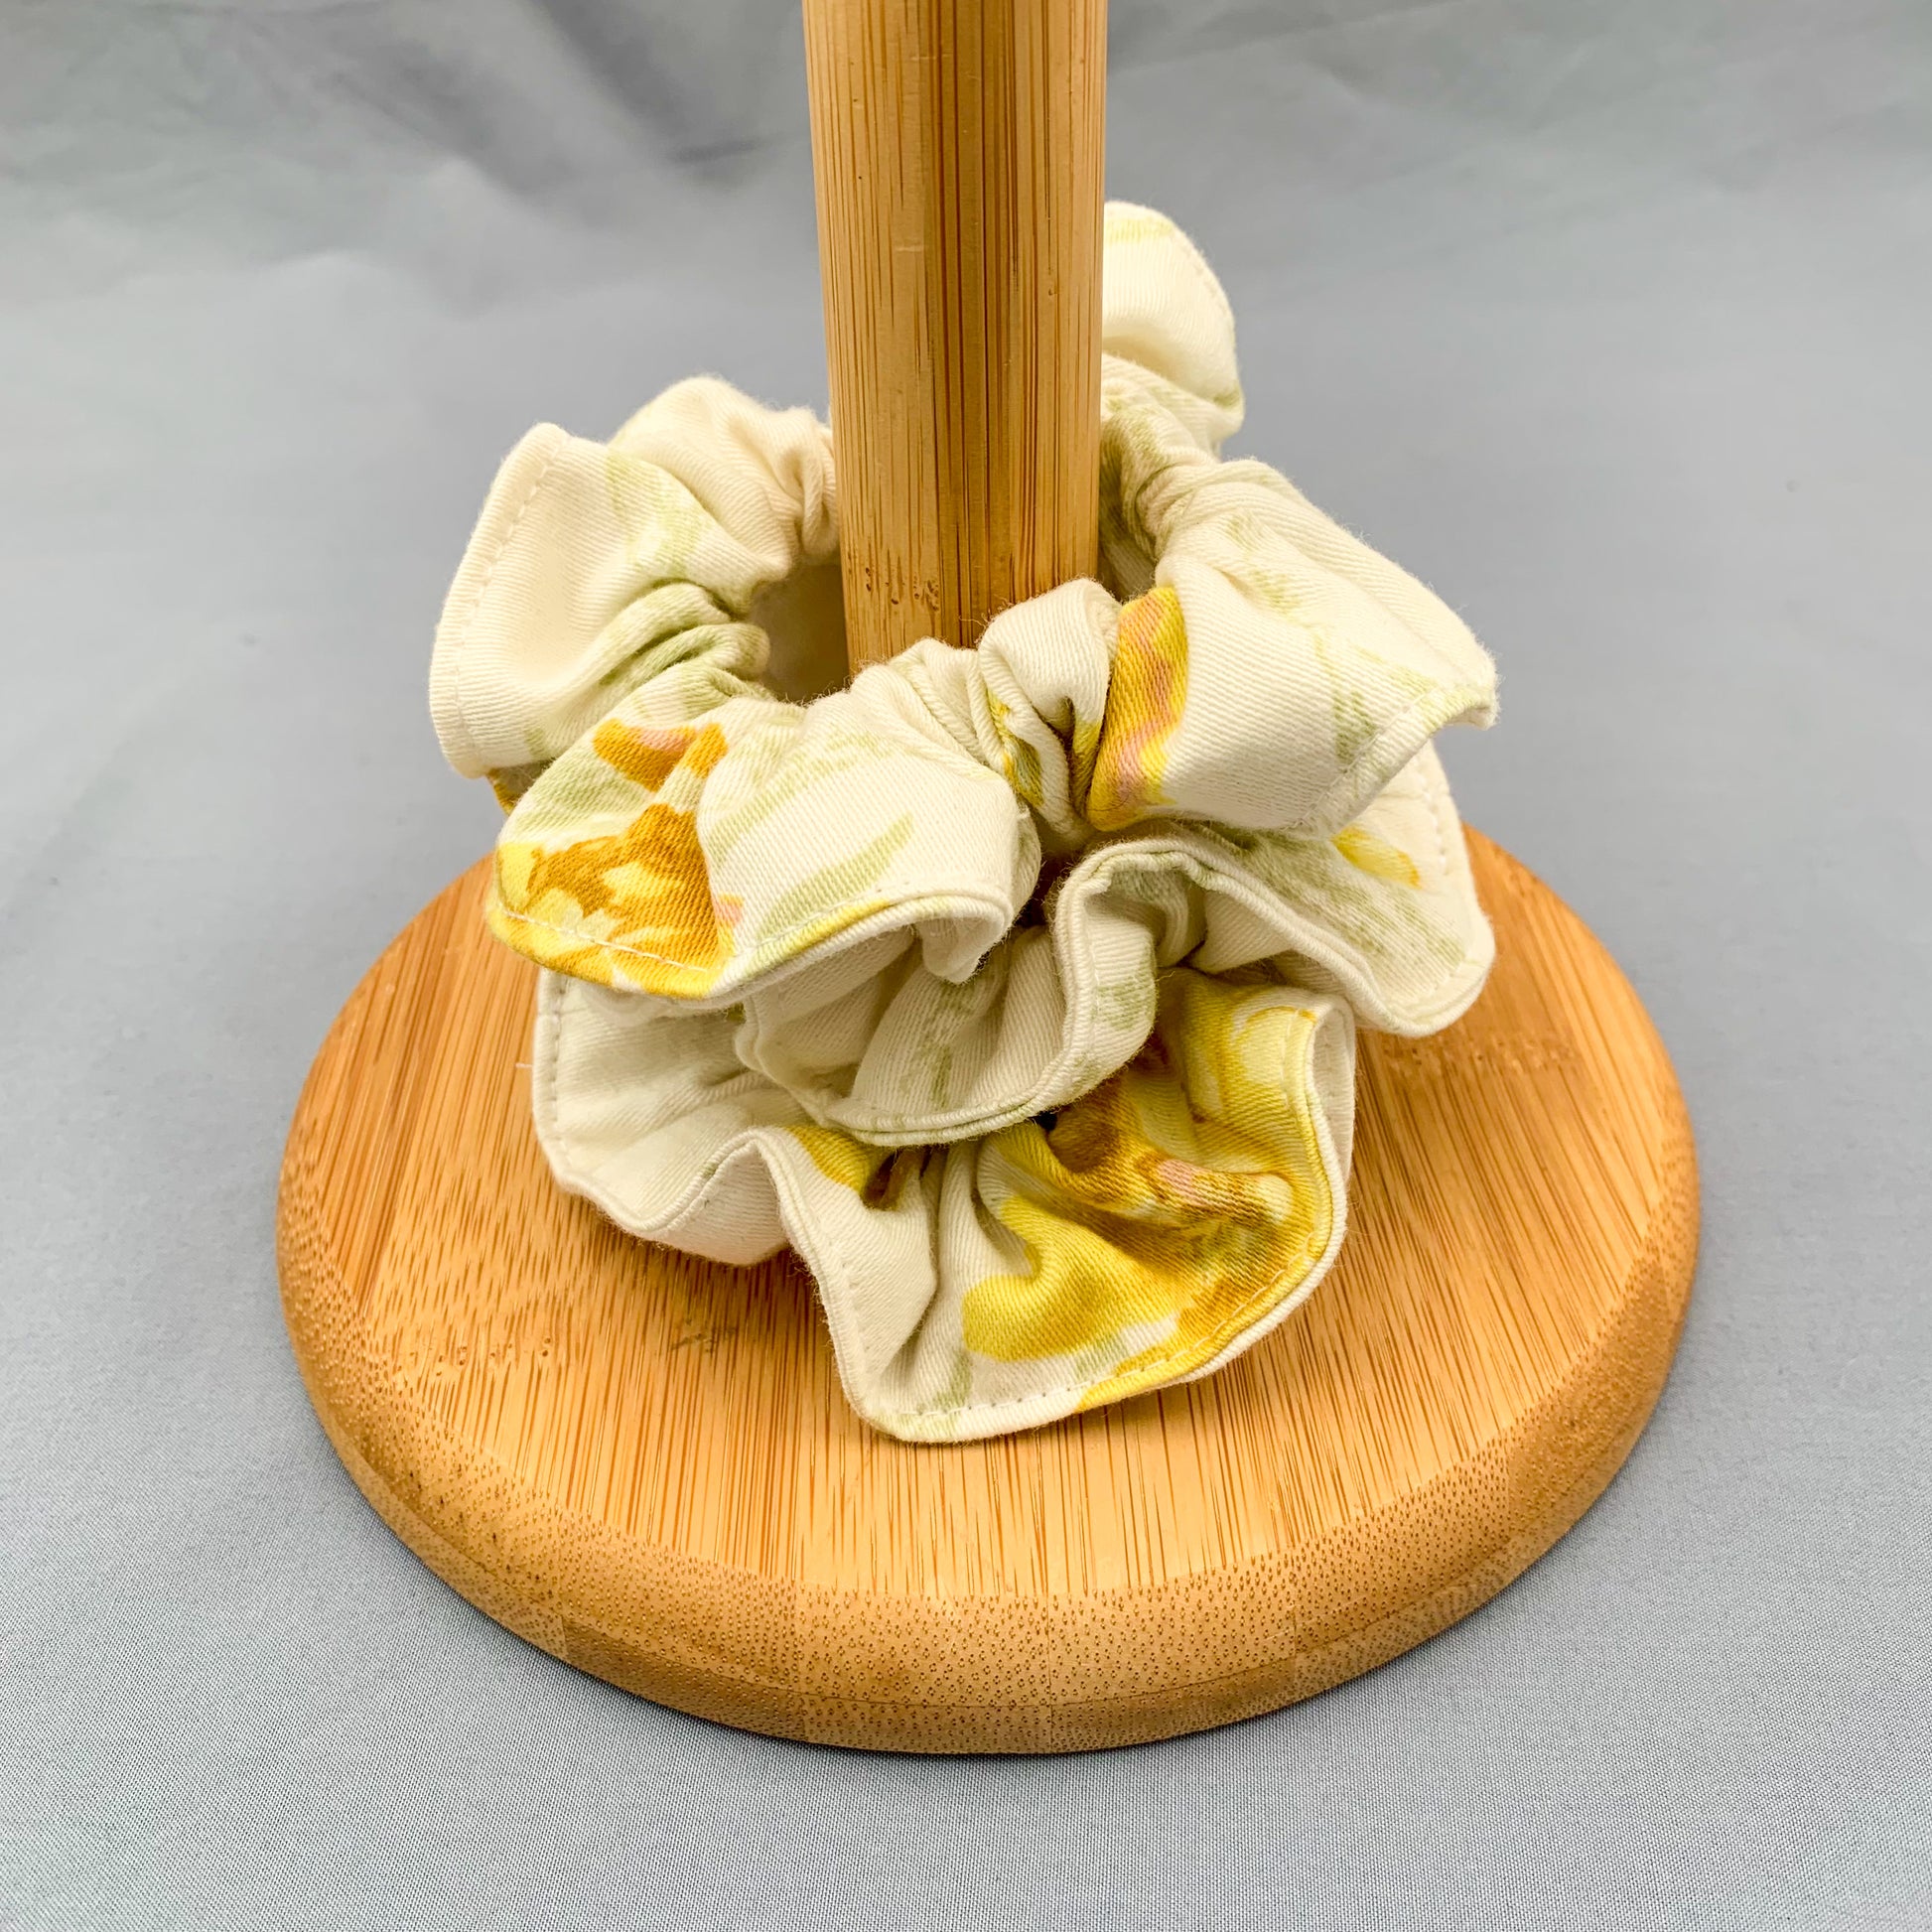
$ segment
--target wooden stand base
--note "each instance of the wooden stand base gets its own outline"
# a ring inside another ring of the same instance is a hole
[[[1471,834],[1478,886],[1498,932],[1500,963],[1478,1007],[1447,1035],[1417,1043],[1363,1035],[1349,1236],[1336,1272],[1281,1329],[1215,1378],[1018,1437],[954,1447],[909,1447],[868,1431],[845,1406],[810,1282],[791,1256],[736,1271],[631,1241],[553,1184],[530,1128],[526,1069],[535,974],[483,931],[480,866],[454,883],[390,945],[340,1016],[314,1066],[290,1135],[280,1208],[280,1273],[292,1341],[323,1425],[356,1481],[401,1539],[458,1591],[533,1643],[631,1692],[740,1726],[846,1745],[925,1751],[1051,1751],[1113,1745],[1206,1727],[1283,1706],[1370,1669],[1434,1634],[1503,1587],[1573,1524],[1620,1466],[1662,1388],[1687,1301],[1696,1249],[1697,1189],[1691,1132],[1668,1060],[1631,988],[1580,920],[1506,854]]]

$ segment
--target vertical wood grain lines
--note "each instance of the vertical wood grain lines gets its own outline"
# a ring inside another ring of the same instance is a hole
[[[363,1490],[426,1563],[511,1628],[625,1687],[731,1723],[828,1741],[938,1750],[1078,1748],[1171,1733],[1276,1707],[1381,1662],[1483,1601],[1567,1529],[1621,1463],[1664,1380],[1689,1291],[1698,1216],[1692,1142],[1670,1065],[1627,982],[1568,909],[1508,857],[1472,835],[1477,883],[1499,933],[1499,965],[1473,1013],[1435,1039],[1363,1038],[1349,1235],[1334,1274],[1280,1330],[1214,1378],[993,1443],[914,1448],[869,1432],[845,1405],[812,1285],[792,1257],[732,1270],[631,1241],[553,1183],[530,1130],[526,1073],[534,974],[482,928],[479,867],[428,906],[370,971],[318,1055],[290,1137],[279,1226],[284,1309],[318,1412]]]
[[[848,655],[854,671],[928,635],[970,646],[998,609],[1096,570],[1106,0],[805,0],[804,19],[833,427],[838,466]]]

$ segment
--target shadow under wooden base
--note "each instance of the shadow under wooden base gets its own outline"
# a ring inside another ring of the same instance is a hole
[[[1481,1604],[1551,1546],[1601,1491],[1630,1449],[1665,1380],[1691,1286],[1699,1217],[1692,1137],[1669,1061],[1628,983],[1576,915],[1508,855],[1471,833],[1478,888],[1498,932],[1499,964],[1477,1008],[1447,1034],[1420,1042],[1363,1035],[1349,1235],[1335,1272],[1283,1327],[1215,1377],[1020,1436],[948,1447],[906,1446],[866,1429],[845,1405],[810,1281],[790,1255],[745,1270],[705,1263],[630,1239],[553,1184],[530,1128],[527,1066],[535,973],[482,928],[482,864],[452,884],[389,946],[343,1011],[315,1062],[290,1135],[278,1218],[282,1294],[294,1347],[323,1425],[362,1491],[421,1560],[488,1614],[555,1655],[640,1695],[740,1726],[837,1744],[924,1751],[1053,1751],[1108,1746],[1208,1727],[1306,1698],[1390,1659]]]

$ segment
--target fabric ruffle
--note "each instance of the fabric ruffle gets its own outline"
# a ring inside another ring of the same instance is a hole
[[[1479,992],[1492,952],[1432,735],[1494,716],[1494,668],[1462,624],[1433,595],[1315,511],[1276,471],[1215,453],[1241,416],[1231,321],[1218,286],[1184,236],[1147,209],[1109,208],[1104,296],[1103,574],[1001,613],[972,652],[929,639],[805,706],[773,697],[754,606],[776,585],[836,555],[836,488],[828,432],[805,412],[770,413],[713,379],[677,384],[602,446],[539,428],[504,463],[438,632],[431,705],[451,762],[493,781],[508,806],[487,912],[497,935],[545,968],[535,1061],[537,1129],[558,1177],[635,1232],[722,1260],[752,1260],[790,1240],[820,1283],[847,1392],[867,1419],[903,1437],[961,1438],[1021,1427],[1216,1367],[1280,1319],[1320,1278],[1342,1237],[1355,1024],[1420,1035],[1452,1021]]]

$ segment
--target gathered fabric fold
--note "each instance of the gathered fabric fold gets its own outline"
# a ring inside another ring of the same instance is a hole
[[[1343,1237],[1356,1025],[1426,1035],[1476,998],[1493,955],[1433,735],[1494,717],[1494,667],[1460,621],[1431,593],[1320,514],[1275,470],[1217,454],[1242,411],[1227,303],[1192,244],[1152,210],[1109,207],[1103,292],[1102,573],[1000,613],[973,651],[928,639],[808,704],[781,701],[765,680],[771,645],[753,614],[771,590],[837,555],[836,476],[828,432],[805,411],[769,412],[714,378],[676,384],[603,446],[540,427],[506,459],[448,599],[432,669],[432,713],[451,763],[491,780],[508,809],[485,910],[496,935],[544,969],[535,1058],[536,1129],[558,1178],[638,1234],[730,1262],[794,1245],[818,1282],[847,1393],[869,1421],[906,1438],[997,1434],[1216,1368],[1278,1321],[1321,1279]]]

